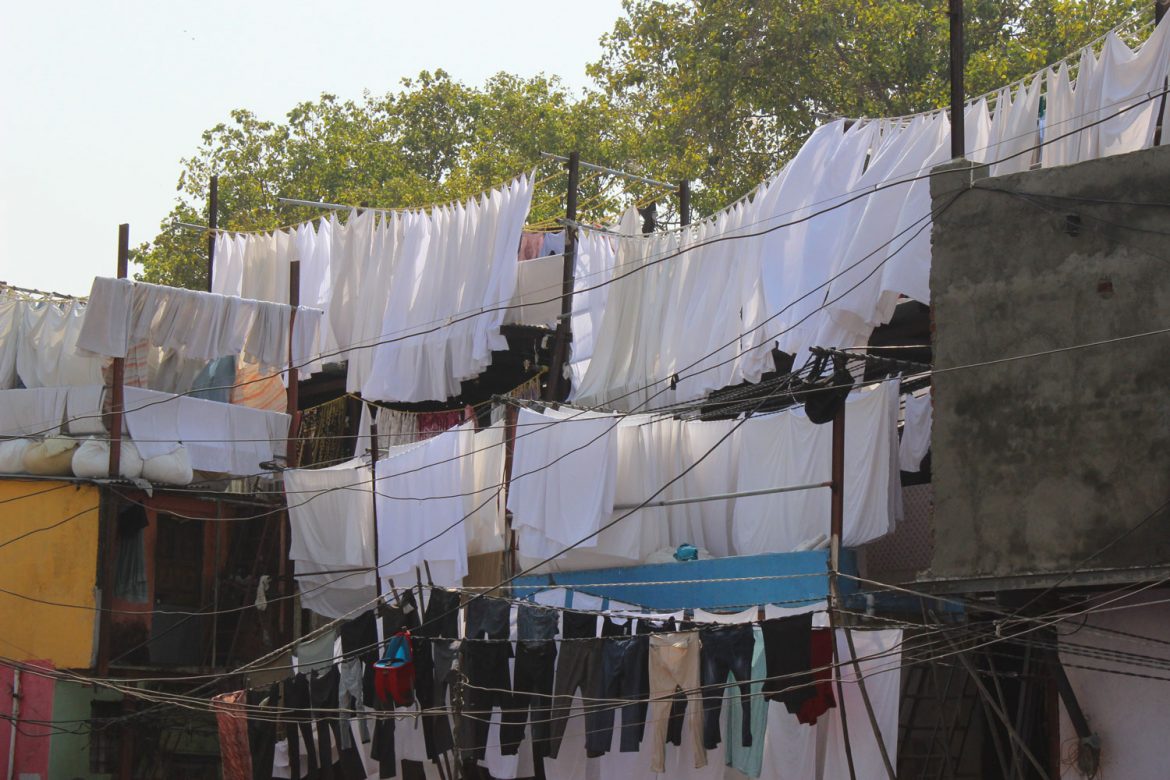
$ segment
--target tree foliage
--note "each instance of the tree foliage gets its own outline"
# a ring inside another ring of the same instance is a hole
[[[582,159],[669,181],[693,180],[696,213],[711,212],[749,190],[791,156],[815,126],[830,117],[900,115],[946,105],[948,92],[948,21],[944,0],[624,0],[624,13],[604,39],[601,59],[588,67],[597,88],[575,95],[554,77],[523,78],[501,72],[480,87],[466,86],[439,69],[404,81],[396,92],[347,101],[328,94],[293,107],[283,122],[264,121],[245,109],[205,132],[197,152],[182,161],[176,203],[159,236],[134,252],[145,280],[191,287],[204,287],[204,236],[168,229],[171,220],[205,223],[207,182],[212,173],[219,173],[220,226],[236,230],[267,229],[309,218],[317,211],[277,203],[280,196],[395,208],[468,197],[537,165],[540,151],[580,150]],[[1056,60],[1151,4],[1144,0],[966,0],[967,91],[970,96],[994,89]],[[622,203],[654,195],[645,187],[587,174],[581,194],[586,219],[608,216]],[[564,174],[551,178],[534,198],[533,222],[563,214]]]

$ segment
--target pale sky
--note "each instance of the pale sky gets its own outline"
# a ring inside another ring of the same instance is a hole
[[[232,108],[249,108],[264,119],[281,120],[292,105],[327,92],[356,99],[366,89],[378,94],[397,88],[400,78],[442,67],[455,78],[473,85],[502,70],[524,75],[556,74],[574,89],[589,84],[584,67],[600,55],[599,39],[621,14],[620,0],[505,0],[448,0],[318,3],[295,0],[200,0],[22,2],[4,0],[0,39],[0,71],[7,74],[0,112],[0,280],[16,285],[73,294],[87,294],[93,276],[115,274],[118,223],[129,222],[132,246],[152,238],[174,202],[180,158],[196,151],[202,131],[225,119]]]

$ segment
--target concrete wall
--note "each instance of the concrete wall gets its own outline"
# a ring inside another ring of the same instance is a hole
[[[1162,148],[1077,165],[978,181],[969,190],[967,174],[953,173],[932,180],[936,210],[966,188],[934,222],[931,285],[935,335],[933,458],[935,543],[931,576],[962,578],[1170,564],[1170,524],[1163,513],[1123,538],[1119,538],[1170,499],[1170,333],[980,367],[971,364],[1126,337],[1170,326],[1170,207],[1123,205],[1115,201],[1166,203],[1170,171],[1170,148]],[[1077,235],[1065,231],[1069,214],[1079,215]]]
[[[44,659],[59,668],[88,668],[92,661],[96,608],[95,595],[97,573],[100,493],[96,486],[43,480],[0,479],[0,656],[19,660]]]
[[[1161,780],[1167,777],[1165,735],[1170,727],[1170,710],[1166,705],[1166,673],[1157,668],[1101,658],[1100,650],[1132,653],[1155,659],[1146,662],[1156,667],[1170,662],[1170,605],[1137,606],[1144,603],[1167,599],[1168,591],[1151,591],[1109,606],[1122,609],[1090,615],[1085,626],[1061,641],[1060,655],[1070,681],[1091,730],[1100,737],[1100,767],[1097,777],[1133,780]],[[1062,754],[1061,780],[1081,780],[1086,777],[1076,765],[1077,735],[1063,706],[1060,710],[1060,738]],[[1135,638],[1114,631],[1126,632],[1155,640]]]

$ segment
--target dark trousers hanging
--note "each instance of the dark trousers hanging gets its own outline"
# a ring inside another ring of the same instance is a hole
[[[533,757],[540,758],[548,755],[551,730],[550,723],[557,653],[557,643],[550,639],[545,641],[519,641],[517,647],[514,668],[514,682],[511,708],[505,712],[501,733],[501,754],[506,755],[516,755],[523,740],[525,727],[531,709],[532,726],[531,730]]]
[[[721,741],[720,724],[720,713],[730,674],[737,681],[743,717],[742,747],[752,747],[751,720],[751,668],[754,645],[754,633],[751,623],[704,628],[700,630],[701,652],[701,679],[703,687],[704,713],[704,747],[709,750],[717,747]]]
[[[486,745],[493,707],[499,707],[502,713],[513,709],[509,662],[513,655],[510,640],[510,624],[511,602],[505,600],[480,597],[469,602],[466,609],[466,639],[463,644],[463,669],[466,681],[463,693],[464,716],[462,720],[460,757],[465,760],[483,760],[486,754]]]
[[[313,734],[309,682],[306,676],[299,673],[283,682],[283,706],[288,712],[288,722],[287,735],[291,770],[294,776],[303,777],[307,780],[318,780],[320,776],[316,745]],[[301,746],[303,742],[307,755],[307,767],[303,773],[301,766]]]
[[[454,592],[437,589],[431,589],[422,624],[416,631],[420,641],[413,644],[416,675],[415,690],[420,708],[424,710],[433,710],[445,706],[445,702],[437,702],[434,659],[431,640],[439,638],[457,639],[460,595]],[[422,716],[422,725],[427,758],[437,760],[438,756],[453,749],[454,743],[450,720],[446,712],[432,711]]]
[[[272,775],[277,728],[270,715],[263,714],[258,717],[251,717],[248,722],[249,743],[252,762],[252,780],[271,780]],[[262,704],[274,710],[280,706],[279,698],[280,688],[279,684],[274,684],[265,691],[247,691],[246,702],[251,709]]]
[[[764,643],[768,679],[764,682],[762,690],[767,699],[783,703],[789,713],[796,714],[804,703],[815,695],[811,666],[811,626],[812,614],[807,614],[765,620],[760,625]]]

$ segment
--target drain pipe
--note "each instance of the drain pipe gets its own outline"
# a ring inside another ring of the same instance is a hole
[[[20,690],[21,678],[21,670],[16,667],[13,671],[11,724],[6,777],[10,778],[15,777],[13,773],[15,760],[16,745],[19,723],[21,694]]]

